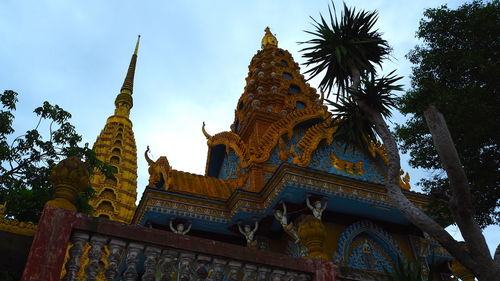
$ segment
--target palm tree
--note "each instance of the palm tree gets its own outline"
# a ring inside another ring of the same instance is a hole
[[[324,91],[329,95],[333,88],[333,86],[337,86],[337,95],[343,96],[347,88],[357,89],[360,83],[361,75],[367,72],[371,73],[375,73],[375,65],[381,66],[382,62],[390,52],[390,48],[386,40],[383,40],[378,30],[372,30],[377,20],[377,12],[358,11],[348,8],[344,3],[344,9],[340,20],[332,14],[330,7],[329,10],[330,27],[321,14],[319,22],[312,18],[317,31],[305,31],[308,33],[317,37],[303,43],[312,45],[301,50],[306,53],[302,56],[307,59],[306,66],[315,65],[305,72],[311,74],[311,79],[324,71],[327,71],[320,84],[320,89]],[[335,6],[332,5],[335,14]]]
[[[389,160],[386,185],[387,193],[397,208],[415,225],[432,236],[453,256],[462,264],[468,268],[481,280],[495,280],[500,274],[500,249],[497,257],[493,260],[481,231],[474,219],[474,215],[468,182],[459,159],[444,119],[436,107],[430,105],[424,113],[430,132],[433,136],[434,144],[449,178],[452,195],[450,202],[450,210],[465,240],[466,248],[462,247],[457,241],[436,222],[413,204],[405,197],[399,186],[400,158],[396,142],[383,117],[390,117],[390,110],[395,104],[390,92],[402,88],[392,84],[401,79],[391,74],[380,79],[375,78],[377,66],[381,66],[381,62],[386,59],[390,51],[388,44],[374,27],[377,20],[377,12],[358,11],[347,7],[345,3],[339,20],[336,14],[335,6],[329,7],[329,24],[321,14],[319,22],[313,18],[315,31],[305,31],[315,37],[311,40],[300,43],[309,45],[301,50],[306,61],[305,66],[312,66],[307,72],[313,77],[323,74],[319,88],[329,96],[336,86],[337,102],[329,101],[334,108],[334,118],[338,119],[336,123],[339,128],[335,136],[359,147],[367,145],[368,141],[375,141],[378,136],[383,141]]]

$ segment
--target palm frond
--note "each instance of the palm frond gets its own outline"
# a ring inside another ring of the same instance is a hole
[[[351,89],[347,90],[352,94],[345,97],[339,97],[336,102],[326,99],[327,104],[331,106],[332,118],[334,118],[333,126],[338,127],[333,137],[337,140],[346,144],[346,148],[350,147],[367,152],[369,143],[378,141],[373,121],[360,109],[357,101],[361,101],[387,118],[391,116],[391,111],[395,106],[395,97],[391,92],[403,90],[401,85],[394,84],[402,78],[395,76],[393,71],[387,75],[378,78],[373,74],[366,77],[361,81],[361,88],[357,90]]]
[[[375,128],[373,123],[365,113],[361,110],[356,102],[350,97],[339,97],[337,101],[325,100],[331,106],[334,120],[331,125],[337,127],[337,129],[334,134],[334,138],[335,140],[345,144],[345,149],[350,148],[356,149],[367,152],[368,151],[367,140],[371,140],[376,139]]]
[[[387,75],[377,78],[372,72],[368,77],[364,77],[361,82],[361,89],[355,89],[349,88],[348,92],[359,100],[361,100],[370,107],[381,114],[386,118],[392,117],[391,110],[396,107],[396,96],[391,92],[396,91],[402,91],[403,89],[401,84],[396,85],[395,83],[401,79],[401,76],[396,76],[394,70]]]
[[[310,74],[309,80],[324,72],[324,75],[319,86],[320,90],[325,91],[328,97],[335,86],[337,88],[337,95],[342,97],[345,96],[345,90],[350,87],[353,68],[357,70],[361,73],[375,73],[375,65],[381,65],[382,60],[389,54],[390,49],[386,40],[381,39],[381,34],[374,26],[378,18],[376,11],[366,11],[362,10],[358,11],[354,8],[348,8],[344,3],[344,8],[338,19],[335,7],[332,1],[332,6],[328,5],[329,20],[329,24],[321,14],[319,20],[312,18],[315,31],[304,31],[316,38],[303,42],[298,43],[310,45],[301,50],[306,61],[305,66],[313,66],[305,72]]]

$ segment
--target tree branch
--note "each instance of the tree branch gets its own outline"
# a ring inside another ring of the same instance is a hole
[[[389,162],[388,167],[386,187],[389,197],[400,211],[414,224],[419,228],[426,232],[434,238],[462,264],[472,270],[475,268],[476,264],[467,251],[447,232],[436,222],[431,218],[426,215],[423,211],[411,203],[402,192],[399,184],[400,158],[396,142],[383,118],[380,113],[376,112],[371,108],[361,101],[358,101],[359,106],[365,113],[371,117],[375,125],[377,133],[381,138],[385,146]]]
[[[452,215],[460,230],[468,249],[479,265],[487,267],[494,267],[492,259],[486,242],[479,226],[474,219],[474,207],[471,199],[470,188],[467,177],[464,170],[445,120],[443,116],[435,106],[431,105],[424,111],[425,119],[433,139],[434,145],[437,151],[443,167],[447,174],[450,184],[452,195],[449,201],[449,208]],[[500,271],[499,267],[496,271]]]

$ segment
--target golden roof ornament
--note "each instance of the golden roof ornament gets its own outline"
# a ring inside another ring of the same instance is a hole
[[[269,46],[273,46],[277,47],[278,45],[278,41],[274,35],[271,32],[268,26],[267,28],[266,26],[264,38],[263,36],[262,41],[262,49],[263,49]]]
[[[212,136],[209,134],[208,133],[205,129],[205,122],[203,122],[202,129],[202,131],[207,140],[209,140]]]
[[[139,46],[141,35],[138,35],[138,37],[135,48],[134,53],[134,55],[137,55],[138,53]]]
[[[135,73],[136,64],[138,51],[140,40],[141,35],[138,35],[137,41],[135,47],[129,66],[124,82],[121,89],[120,93],[125,93],[131,95],[133,92],[133,84]]]

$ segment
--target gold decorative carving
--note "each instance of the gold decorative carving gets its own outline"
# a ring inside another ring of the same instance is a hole
[[[346,160],[342,160],[336,157],[334,153],[330,153],[329,158],[330,156],[332,166],[345,172],[350,174],[357,175],[363,175],[364,173],[363,166],[363,162],[361,161],[355,163]]]
[[[308,166],[311,160],[313,152],[315,151],[321,141],[325,139],[329,146],[333,141],[333,135],[337,128],[331,125],[332,120],[329,118],[318,124],[312,126],[307,130],[305,134],[299,142],[297,146],[303,153],[299,155],[294,159],[292,163],[300,166],[304,167]]]
[[[202,132],[208,141],[212,136],[205,130],[205,122],[203,122],[202,128]]]
[[[278,144],[282,136],[287,135],[290,139],[293,134],[293,128],[298,124],[304,121],[318,118],[323,119],[329,115],[321,106],[315,106],[308,109],[297,111],[293,111],[270,126],[257,144],[252,146],[244,142],[239,135],[233,132],[223,132],[210,137],[207,142],[210,148],[221,144],[234,150],[240,158],[242,168],[246,168],[255,163],[262,163],[268,160],[274,147]],[[331,133],[333,129],[328,128],[326,132],[322,132],[319,126],[312,126],[310,134],[318,134],[318,137],[308,136],[302,145],[307,152],[303,157],[310,160],[310,156],[316,147],[309,149],[308,144],[313,143],[319,144],[321,139],[331,137]],[[301,158],[298,162],[309,162]],[[309,137],[311,139],[308,143]]]
[[[400,172],[400,176],[401,176],[399,180],[399,184],[401,188],[406,190],[410,190],[410,176],[408,172],[407,171],[405,175],[404,169],[403,171],[401,168]]]
[[[270,31],[269,27],[266,27],[264,36],[262,39],[262,48],[264,48],[267,46],[278,46],[278,42],[276,38]]]
[[[6,206],[6,202],[0,205],[0,230],[3,231],[19,234],[29,236],[34,236],[37,226],[31,222],[21,222],[13,219],[9,219],[5,217]]]
[[[371,154],[374,158],[378,155],[382,160],[385,165],[389,165],[389,158],[388,160],[386,149],[384,145],[379,141],[375,142],[377,143],[372,142],[368,145],[368,149]],[[409,190],[411,189],[410,182],[410,176],[408,172],[405,174],[404,170],[400,169],[400,175],[399,184],[401,188],[405,190]]]
[[[326,230],[322,222],[313,216],[308,214],[299,224],[298,231],[301,243],[308,249],[307,257],[316,258],[320,258],[328,261],[328,257],[324,251],[324,245],[327,235]]]
[[[46,205],[53,207],[76,211],[74,203],[77,195],[90,185],[89,173],[88,170],[78,157],[68,157],[60,162],[51,169],[51,180],[54,187],[53,199],[47,202]]]
[[[8,219],[2,216],[0,216],[0,230],[3,231],[19,234],[27,236],[33,236],[36,232],[37,226],[31,222],[21,222],[16,220],[10,219]]]
[[[155,162],[148,156],[149,149],[149,145],[144,155],[149,166],[148,173],[149,171],[149,176],[150,174],[148,187],[161,188],[167,190],[171,182],[171,176],[170,178],[172,168],[169,164],[168,159],[164,156],[159,157]]]

